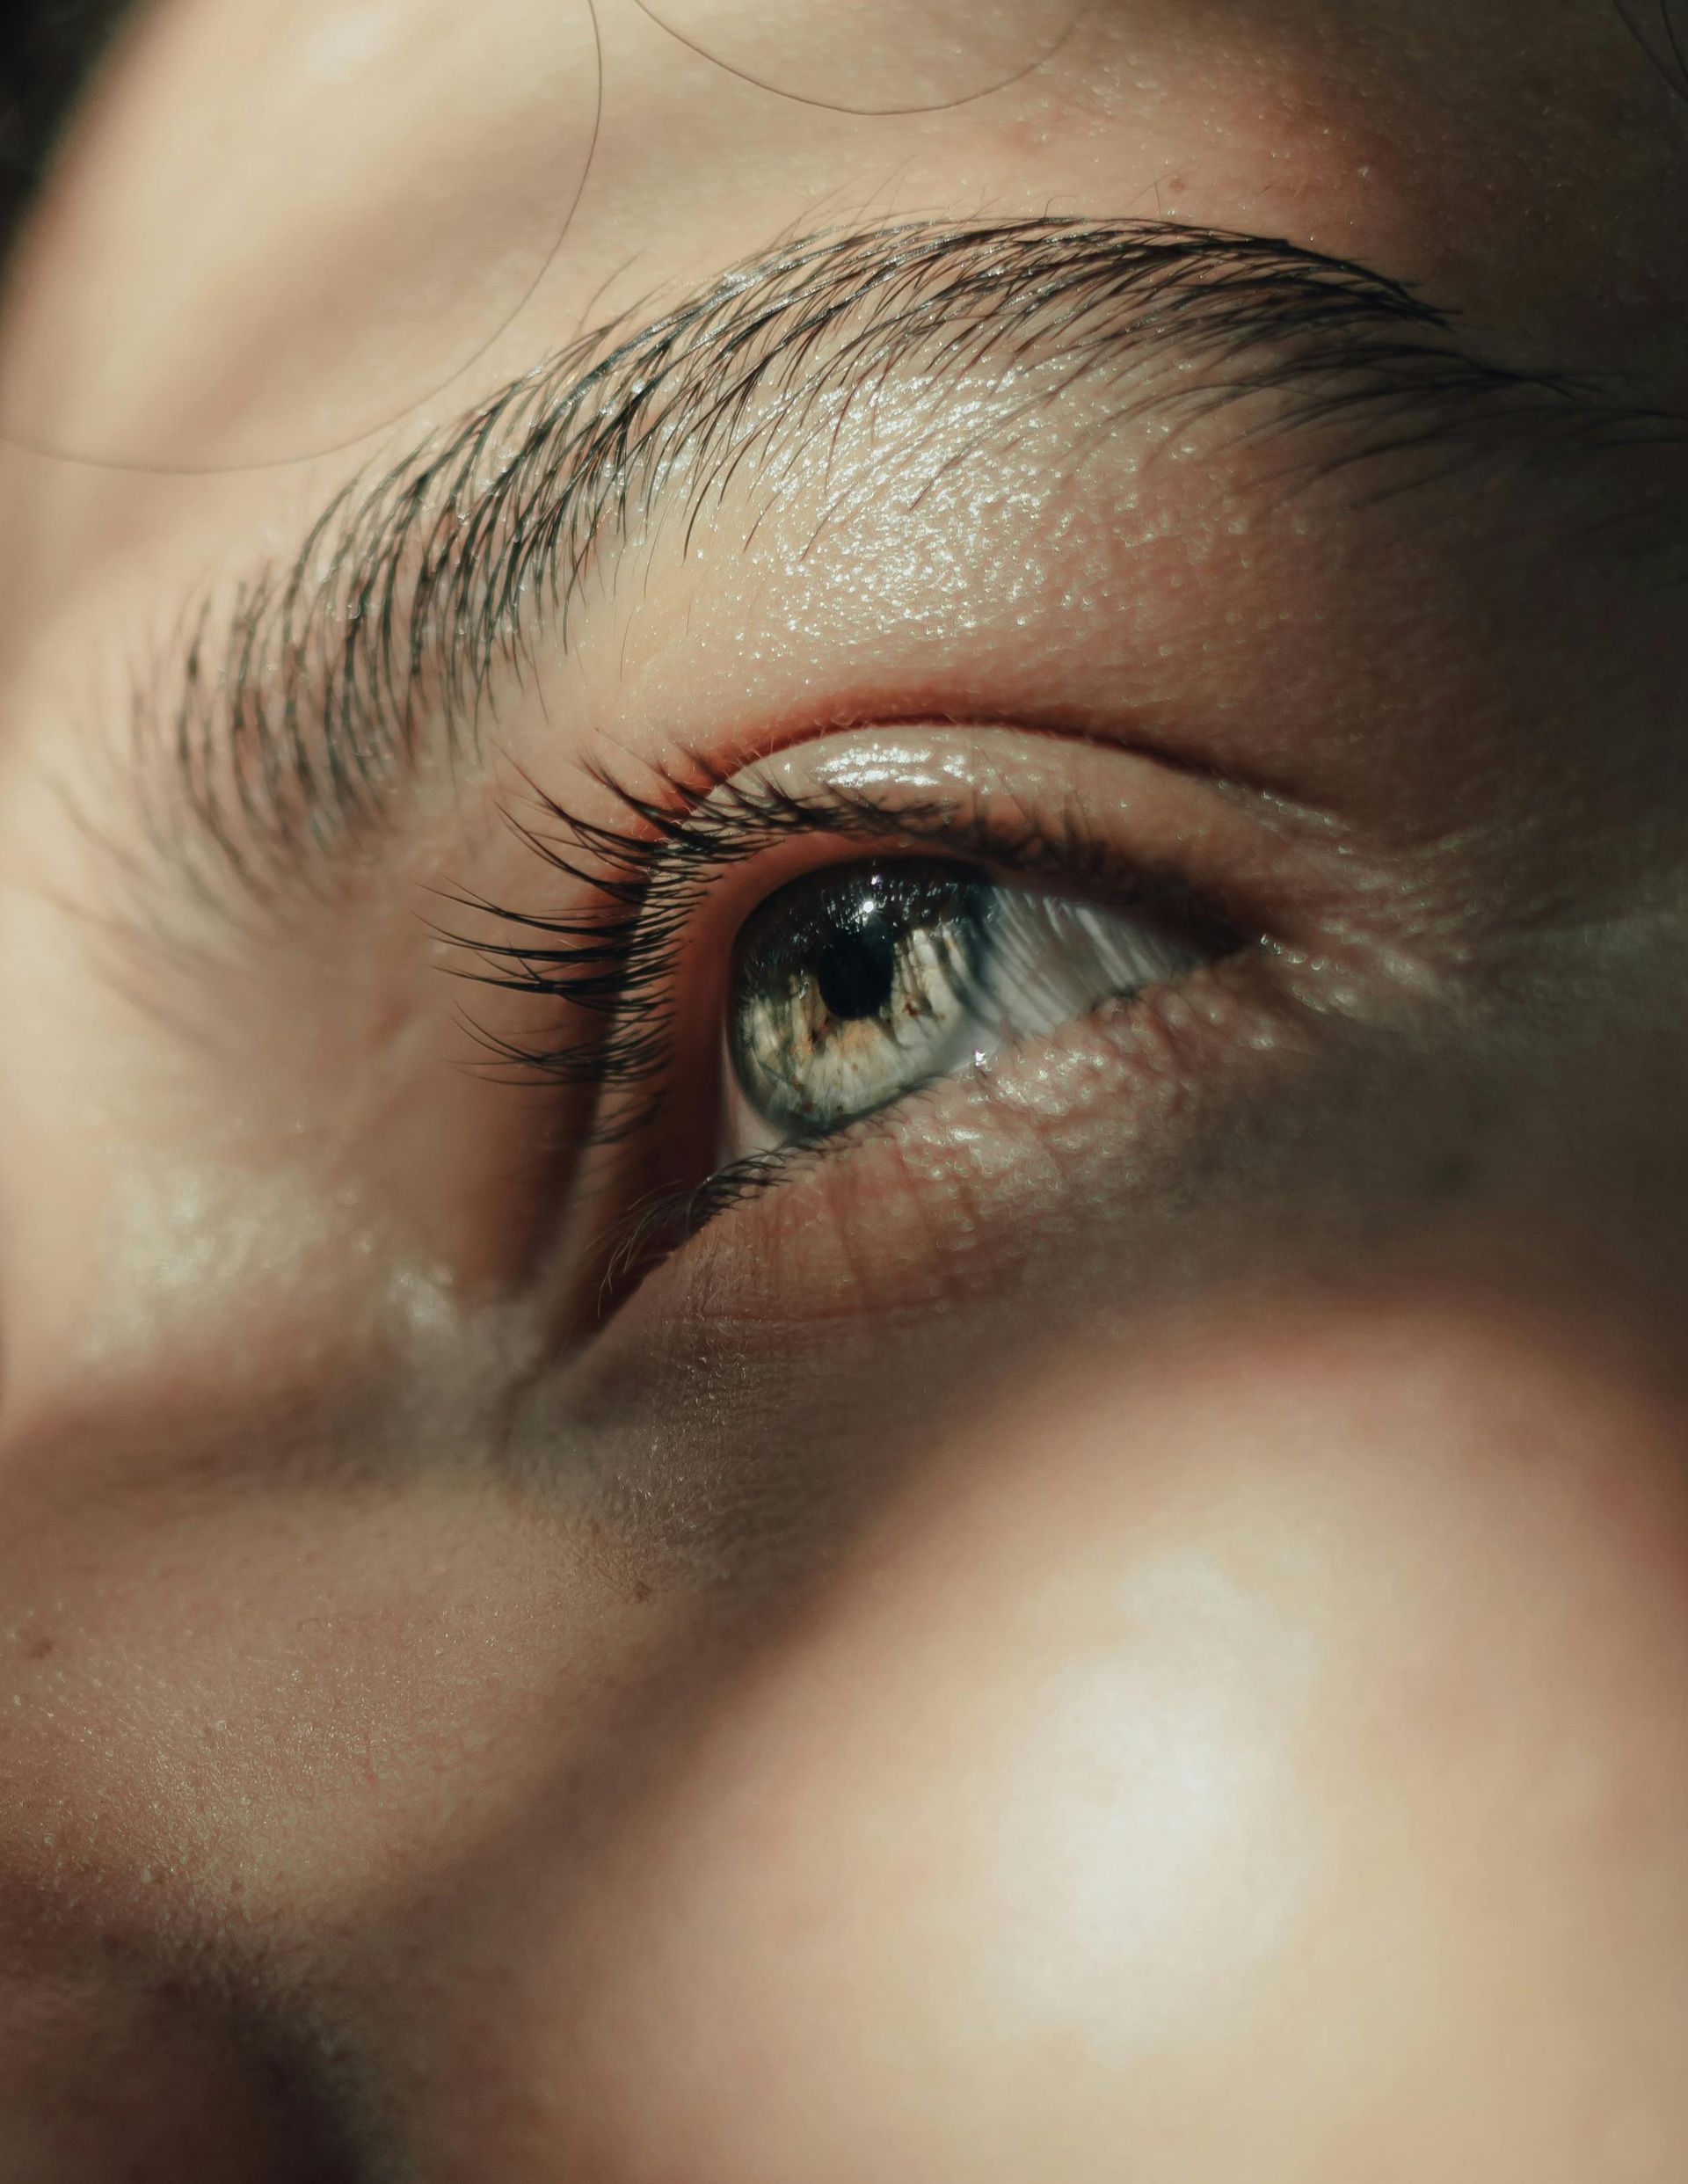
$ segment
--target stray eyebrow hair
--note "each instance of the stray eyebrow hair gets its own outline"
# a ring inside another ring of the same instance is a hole
[[[1644,54],[1662,75],[1670,89],[1680,98],[1688,99],[1688,15],[1684,12],[1681,0],[1615,0],[1619,14]]]
[[[739,266],[642,329],[601,328],[486,399],[452,429],[376,477],[353,479],[323,512],[291,561],[262,568],[186,615],[174,652],[135,688],[130,721],[136,791],[153,859],[200,899],[226,901],[229,879],[260,903],[331,883],[334,850],[382,822],[424,748],[454,752],[474,741],[502,678],[531,673],[539,631],[565,630],[588,569],[605,576],[613,550],[659,521],[692,526],[774,433],[833,437],[843,404],[913,361],[938,385],[980,368],[1056,362],[1059,387],[1160,361],[1178,368],[1132,407],[1202,414],[1268,392],[1273,438],[1318,429],[1320,473],[1389,452],[1435,450],[1451,464],[1509,451],[1533,465],[1635,445],[1688,445],[1688,423],[1619,403],[1583,381],[1487,360],[1455,340],[1450,317],[1398,281],[1280,240],[1167,222],[1047,218],[986,224],[917,222],[810,236]]]

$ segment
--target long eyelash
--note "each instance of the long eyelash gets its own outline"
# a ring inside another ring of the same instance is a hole
[[[1059,870],[1066,878],[1109,876],[1117,892],[1146,876],[1123,873],[1077,822],[1055,833],[1025,815],[1006,824],[941,803],[888,804],[836,784],[799,794],[761,778],[731,780],[694,761],[685,770],[660,774],[656,794],[641,794],[606,772],[597,776],[623,814],[615,824],[586,819],[536,789],[538,819],[506,815],[511,826],[547,867],[587,894],[583,906],[561,916],[519,911],[468,893],[450,897],[458,906],[491,920],[512,937],[488,940],[436,927],[439,936],[466,951],[479,967],[459,974],[497,988],[549,997],[609,1027],[595,1036],[590,1028],[557,1045],[535,1045],[476,1030],[497,1061],[557,1083],[622,1094],[622,1111],[600,1119],[598,1142],[627,1137],[650,1121],[673,1058],[673,977],[694,913],[721,877],[782,839],[819,834],[941,846],[987,859],[1000,869]],[[1153,891],[1164,904],[1176,882]]]

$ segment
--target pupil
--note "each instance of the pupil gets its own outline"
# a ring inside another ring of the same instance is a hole
[[[828,1010],[841,1020],[856,1020],[876,1016],[886,1008],[893,993],[896,961],[895,942],[876,918],[855,932],[836,936],[817,950],[811,967],[819,995]]]

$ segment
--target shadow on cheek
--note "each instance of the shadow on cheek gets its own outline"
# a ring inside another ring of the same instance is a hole
[[[26,1954],[33,1962],[0,1957],[0,2176],[25,2184],[349,2184],[356,2171],[346,2136],[299,2065],[239,2021],[224,1998],[198,1991],[185,1983],[142,1976],[119,1955],[70,1969],[53,1961],[56,1951],[37,1942]]]

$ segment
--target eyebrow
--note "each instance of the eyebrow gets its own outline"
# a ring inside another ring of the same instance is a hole
[[[589,572],[607,582],[616,549],[659,521],[691,531],[736,476],[784,434],[797,450],[840,431],[840,408],[913,362],[939,387],[979,370],[1055,362],[1064,389],[1158,363],[1173,368],[1118,413],[1166,409],[1190,419],[1269,394],[1270,437],[1309,435],[1308,468],[1318,476],[1395,452],[1436,456],[1430,474],[1502,453],[1525,468],[1585,462],[1618,448],[1688,444],[1688,423],[1570,375],[1488,359],[1456,338],[1452,317],[1398,280],[1281,240],[1168,222],[1042,218],[986,224],[914,222],[805,237],[734,268],[645,325],[601,327],[493,394],[453,426],[382,473],[353,479],[320,513],[297,553],[202,600],[177,626],[186,632],[133,693],[129,746],[146,840],[173,882],[222,903],[230,880],[264,904],[322,884],[345,845],[389,817],[423,750],[477,744],[499,687],[534,672],[539,635],[565,636]]]

